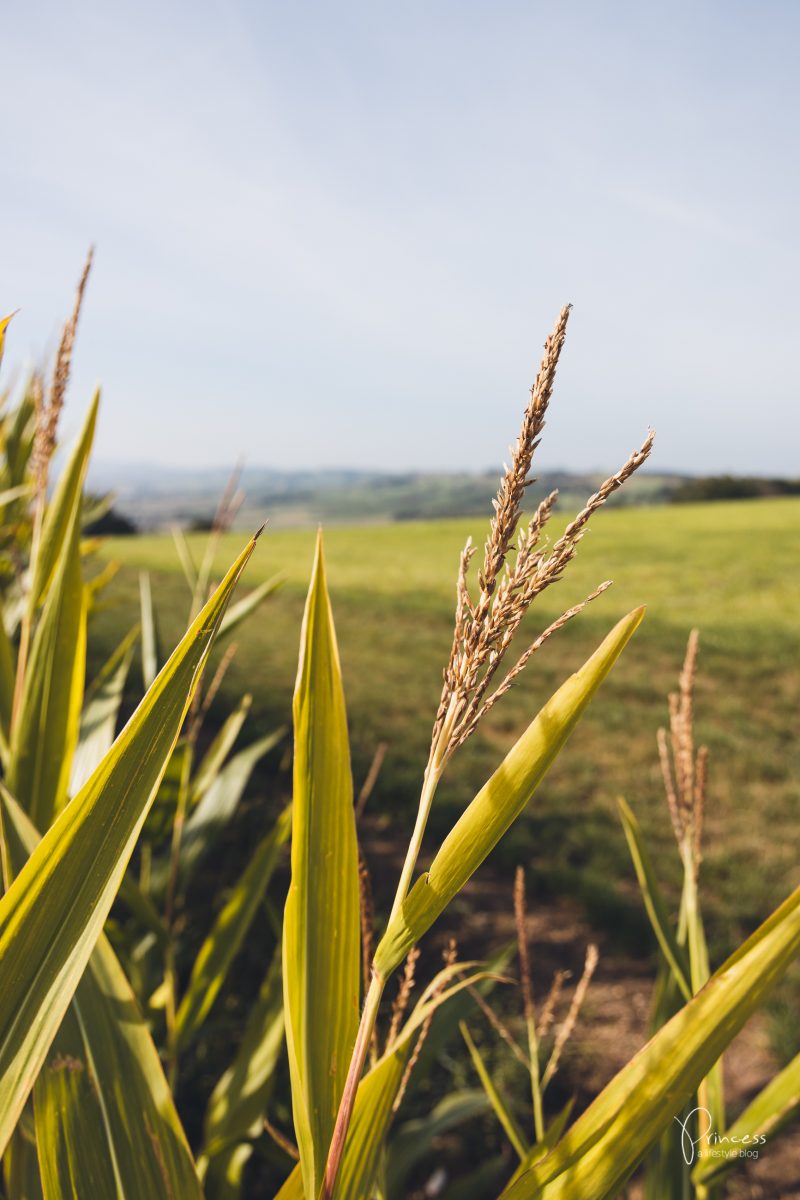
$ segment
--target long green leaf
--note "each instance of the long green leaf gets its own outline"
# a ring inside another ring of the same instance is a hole
[[[209,1101],[205,1121],[204,1157],[211,1158],[252,1133],[265,1111],[274,1083],[276,1069],[284,1047],[284,1029],[281,948],[279,943],[250,1014],[239,1049],[233,1063],[220,1078]]]
[[[138,1010],[129,983],[107,939],[101,934],[64,1018],[56,1034],[34,1088],[37,1145],[45,1200],[92,1200],[99,1195],[114,1195],[119,1200],[148,1200],[166,1186],[168,1194],[201,1200],[202,1192],[192,1158],[151,1035]],[[22,868],[40,840],[37,832],[5,788],[0,790],[4,844],[14,872]],[[98,1180],[111,1180],[114,1186],[107,1194],[97,1190]]]
[[[47,829],[66,799],[73,754],[77,743],[85,672],[86,646],[86,599],[82,581],[78,540],[78,510],[72,513],[72,522],[34,638],[18,715],[13,731],[7,780],[9,789],[39,829]]]
[[[226,719],[205,754],[192,780],[190,803],[192,807],[198,803],[218,776],[241,730],[252,704],[252,696],[244,695],[234,710]]]
[[[375,954],[375,969],[385,977],[394,970],[455,896],[524,809],[573,730],[585,708],[616,661],[645,614],[641,607],[619,622],[588,661],[558,689],[510,751],[505,760],[467,808],[439,849],[429,870],[418,879],[395,918],[387,928]]]
[[[474,1066],[487,1097],[497,1118],[516,1153],[521,1161],[525,1159],[530,1147],[507,1104],[501,1095],[472,1038],[465,1022],[461,1022],[460,1029]]]
[[[231,593],[256,543],[251,540],[178,646],[117,741],[90,778],[49,829],[0,904],[0,1153],[4,1148],[82,974],[107,915],[175,742]]]
[[[603,1200],[616,1194],[649,1148],[687,1102],[731,1040],[777,982],[800,949],[800,889],[796,890],[712,977],[702,990],[671,1019],[607,1086],[543,1163],[527,1172],[503,1193],[504,1200],[568,1200],[580,1195],[581,1200]]]
[[[7,745],[10,740],[11,717],[13,702],[14,685],[16,670],[16,655],[4,623],[2,612],[0,612],[0,730]]]
[[[43,1200],[42,1186],[35,1140],[32,1110],[29,1117],[27,1111],[16,1128],[3,1158],[3,1181],[7,1200]]]
[[[120,707],[133,654],[133,649],[139,630],[136,626],[123,640],[101,670],[84,704],[79,723],[78,744],[72,761],[70,791],[73,795],[81,788],[113,744]]]
[[[376,1178],[382,1158],[397,1096],[415,1043],[414,1036],[436,1011],[460,993],[486,978],[485,972],[468,975],[447,988],[443,985],[476,964],[467,962],[456,964],[441,971],[427,988],[391,1048],[360,1081],[335,1191],[336,1200],[361,1200],[372,1195]],[[304,1195],[302,1170],[299,1163],[280,1190],[275,1200],[302,1200]]]
[[[31,604],[35,607],[43,597],[56,572],[61,550],[67,539],[74,521],[79,523],[83,486],[93,442],[100,397],[99,390],[95,394],[89,408],[81,434],[66,467],[61,475],[53,496],[46,510],[41,539],[33,568],[31,591]]]
[[[388,1200],[406,1200],[409,1191],[408,1182],[413,1171],[431,1152],[436,1142],[450,1131],[471,1120],[486,1113],[490,1106],[485,1093],[482,1089],[466,1089],[448,1094],[428,1115],[407,1121],[392,1134],[388,1155],[386,1174]],[[453,1014],[448,1013],[449,1021]]]
[[[285,578],[281,575],[276,575],[263,582],[242,599],[231,606],[221,627],[219,636],[220,640],[233,634],[238,627],[262,604],[264,600],[274,593],[282,586]]]
[[[270,882],[282,848],[288,839],[291,827],[291,808],[287,807],[280,815],[274,827],[258,844],[247,867],[213,925],[195,960],[187,989],[177,1013],[176,1028],[178,1048],[183,1051],[199,1031],[216,999],[233,961],[245,938]]]
[[[729,1149],[730,1155],[723,1157],[702,1156],[692,1174],[694,1184],[705,1185],[716,1184],[729,1170],[744,1161],[737,1156],[737,1151],[764,1144],[761,1139],[772,1141],[800,1110],[800,1055],[797,1055],[779,1074],[775,1076],[744,1110],[739,1117],[724,1133],[725,1140],[714,1144],[720,1149]]]
[[[294,1121],[306,1196],[314,1200],[319,1192],[335,1119],[357,1030],[360,975],[360,946],[358,858],[346,713],[336,635],[326,585],[322,540],[320,534],[303,621],[298,672],[293,704],[295,738],[291,878],[284,919],[284,999]]]
[[[152,592],[149,572],[141,571],[139,577],[142,642],[142,669],[143,681],[145,689],[150,689],[158,671],[158,638],[156,620],[152,597]]]
[[[283,740],[286,730],[281,728],[239,751],[220,772],[187,820],[181,844],[179,858],[179,880],[181,888],[185,888],[200,862],[211,850],[216,840],[234,814],[256,766],[265,755]],[[166,868],[156,870],[154,865],[152,888],[157,892],[162,883],[166,883]]]
[[[648,917],[664,957],[685,1000],[691,999],[692,990],[689,984],[689,966],[685,949],[678,944],[667,911],[666,903],[656,878],[649,855],[641,835],[639,824],[630,807],[623,798],[618,799],[620,815]]]

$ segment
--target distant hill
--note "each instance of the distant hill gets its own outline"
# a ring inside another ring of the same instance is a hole
[[[246,497],[236,523],[248,527],[268,517],[275,526],[297,526],[319,523],[364,523],[481,515],[487,512],[499,481],[499,471],[475,473],[384,473],[354,470],[286,471],[246,466],[239,481]],[[144,530],[157,529],[175,523],[185,526],[210,521],[229,478],[228,470],[167,469],[135,464],[112,466],[100,463],[91,468],[89,486],[95,492],[114,492],[114,509]],[[543,473],[531,487],[531,503],[558,488],[561,506],[578,508],[603,480],[604,473],[581,474],[555,470]],[[630,505],[662,503],[689,480],[683,475],[637,473],[611,502]]]

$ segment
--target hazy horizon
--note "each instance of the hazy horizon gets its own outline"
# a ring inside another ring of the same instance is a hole
[[[14,107],[0,163],[4,248],[0,311],[22,308],[9,331],[6,368],[36,359],[55,342],[89,243],[98,247],[79,334],[65,431],[75,431],[97,378],[104,386],[96,456],[110,464],[137,460],[165,468],[232,464],[241,454],[279,469],[498,470],[512,442],[547,332],[564,301],[575,306],[538,467],[542,470],[615,469],[655,426],[654,472],[797,475],[800,374],[797,358],[800,168],[791,148],[800,89],[795,63],[800,11],[788,3],[649,6],[579,2],[568,8],[526,4],[409,6],[224,4],[45,3],[5,13],[0,63]]]

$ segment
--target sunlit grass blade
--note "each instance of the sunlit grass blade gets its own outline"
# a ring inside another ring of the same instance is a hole
[[[722,965],[702,990],[671,1019],[619,1073],[578,1120],[546,1161],[525,1174],[503,1193],[504,1200],[562,1200],[578,1196],[583,1200],[603,1200],[616,1194],[646,1152],[696,1090],[731,1040],[773,987],[800,950],[800,888]]]
[[[284,583],[284,575],[275,575],[256,587],[247,595],[231,606],[222,624],[219,635],[220,640],[230,636],[267,598],[278,590]]]
[[[465,1022],[461,1022],[460,1029],[479,1079],[494,1112],[520,1161],[524,1160],[530,1148],[512,1113],[497,1087],[472,1038]]]
[[[171,530],[179,561],[191,595],[194,596],[197,580],[197,569],[194,563],[189,546],[182,530],[177,525],[173,525]]]
[[[288,839],[291,827],[291,808],[287,807],[280,815],[274,827],[257,845],[248,864],[215,922],[195,960],[186,992],[177,1013],[176,1024],[178,1050],[183,1051],[197,1034],[213,1005],[227,975],[229,969],[246,936],[270,882],[282,848]]]
[[[140,632],[137,625],[123,640],[100,671],[87,696],[80,716],[78,742],[72,762],[70,791],[73,795],[81,788],[113,744],[120,707],[136,641]]]
[[[211,1158],[238,1141],[247,1137],[256,1129],[265,1111],[275,1080],[275,1072],[284,1048],[284,1031],[281,948],[279,944],[249,1017],[240,1046],[232,1064],[220,1078],[209,1100],[204,1127],[204,1157]]]
[[[12,733],[7,784],[37,828],[46,830],[66,799],[73,754],[77,744],[85,673],[86,649],[86,597],[82,582],[78,541],[78,514],[74,511],[70,529],[37,627],[25,676],[21,702]]]
[[[200,801],[221,771],[236,741],[252,705],[252,697],[247,693],[227,718],[217,733],[194,774],[192,782],[190,803],[192,807]]]
[[[147,695],[96,771],[46,833],[0,904],[0,1152],[5,1146],[100,933],[175,742],[229,598],[256,542],[250,542],[179,644]]]
[[[619,622],[587,662],[556,691],[506,757],[498,769],[466,809],[440,847],[428,871],[418,879],[383,936],[375,956],[375,969],[385,977],[395,968],[456,895],[530,801],[534,791],[558,755],[585,708],[616,661],[645,614],[641,607]]]
[[[307,1197],[315,1199],[319,1191],[338,1107],[357,1030],[360,981],[360,912],[357,847],[347,721],[337,642],[326,584],[322,539],[320,533],[302,627],[298,672],[293,703],[295,745],[294,756],[291,879],[284,917],[284,1002],[295,1130]]]
[[[185,889],[198,865],[212,849],[216,841],[234,814],[255,768],[261,759],[281,742],[287,733],[283,727],[238,751],[222,769],[187,819],[180,848],[178,867],[179,886]],[[155,890],[166,880],[164,874],[153,872],[153,886]]]
[[[673,974],[675,981],[685,1000],[691,999],[692,991],[689,981],[689,965],[685,949],[678,944],[663,895],[657,881],[649,855],[643,840],[638,822],[630,807],[624,799],[619,798],[618,805],[623,826],[647,914],[665,960]]]
[[[153,604],[150,574],[146,571],[141,571],[139,577],[142,645],[141,643],[142,673],[145,690],[149,689],[156,677],[158,670],[158,637],[155,613]]]
[[[60,477],[52,498],[45,512],[41,538],[32,568],[30,603],[34,608],[45,594],[54,576],[62,547],[66,542],[74,521],[79,521],[83,486],[93,442],[100,396],[96,391],[88,411],[81,434],[69,460]]]

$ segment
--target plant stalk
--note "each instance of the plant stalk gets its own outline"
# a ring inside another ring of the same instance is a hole
[[[337,1115],[326,1165],[320,1200],[332,1200],[357,1093],[376,1021],[386,981],[374,971],[366,997],[354,1049]]]
[[[370,984],[366,995],[360,1023],[337,1115],[327,1161],[320,1200],[332,1200],[357,1092],[376,1024],[380,1003],[387,980],[377,973],[373,965]],[[447,718],[431,750],[425,772],[416,821],[401,873],[391,911],[390,922],[399,911],[408,893],[421,849],[425,830],[438,784],[444,768],[446,749],[449,740],[451,720]]]

